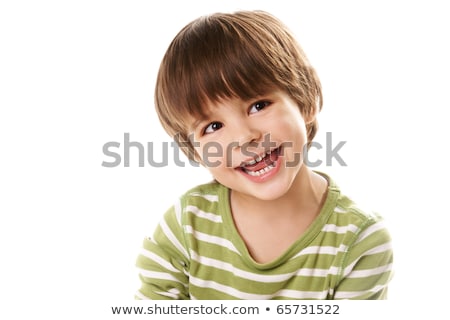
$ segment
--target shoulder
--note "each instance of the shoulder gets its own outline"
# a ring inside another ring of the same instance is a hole
[[[218,182],[213,182],[202,184],[194,187],[188,190],[176,199],[172,206],[166,211],[160,224],[163,228],[170,229],[173,234],[189,233],[200,228],[207,228],[207,225],[212,223],[215,224],[223,222],[222,216],[223,210],[228,204],[225,200],[229,190]]]
[[[209,198],[208,197],[208,195],[214,196],[211,198],[215,198],[215,196],[222,192],[226,187],[214,180],[212,181],[198,185],[186,191],[182,196],[183,197],[199,197],[197,196]]]
[[[356,226],[361,227],[382,221],[383,220],[382,216],[373,210],[362,205],[354,200],[343,192],[334,180],[325,173],[315,171],[319,174],[326,178],[329,184],[328,191],[329,195],[328,196],[332,200],[326,204],[331,206],[332,215],[329,217],[334,220],[338,220],[345,224],[352,224]]]
[[[336,225],[346,226],[347,236],[345,241],[349,248],[357,246],[363,251],[371,250],[377,247],[384,248],[383,251],[388,249],[390,250],[391,237],[383,217],[377,212],[369,208],[362,206],[347,196],[340,194],[337,200],[333,216]]]
[[[340,194],[336,202],[335,213],[339,219],[347,221],[361,227],[369,225],[375,223],[383,221],[382,217],[379,213],[356,202],[348,196],[343,194]]]
[[[349,244],[360,241],[364,237],[372,235],[376,238],[378,242],[385,242],[390,241],[390,236],[382,216],[377,212],[359,203],[344,193],[330,177],[326,176],[329,182],[329,193],[331,193],[333,197],[333,201],[331,201],[329,211],[327,211],[332,213],[328,216],[326,230],[347,235],[345,239],[348,245]]]
[[[221,215],[222,211],[227,209],[228,203],[228,188],[215,181],[199,185],[198,185],[188,190],[180,196],[170,209],[168,214],[174,219],[177,220],[179,225],[191,224],[193,218],[198,218],[216,221],[222,220],[219,216]]]
[[[208,206],[214,203],[219,202],[228,191],[226,187],[215,181],[199,185],[198,185],[186,191],[180,198],[180,200],[183,206],[189,205],[193,205]]]

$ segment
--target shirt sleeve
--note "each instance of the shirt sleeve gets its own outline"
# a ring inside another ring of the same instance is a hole
[[[139,300],[146,299],[158,300],[169,299],[189,299],[188,286],[189,254],[186,248],[183,230],[180,219],[180,215],[176,213],[175,207],[171,207],[166,213],[154,233],[153,238],[148,238],[144,240],[142,249],[137,259],[136,265],[139,271],[139,275],[141,282],[141,287],[136,293],[135,298]]]
[[[377,221],[370,224],[356,235],[354,243],[349,247],[344,259],[341,271],[341,277],[335,290],[333,299],[377,300],[387,299],[387,294],[388,284],[392,277],[393,253],[390,236],[382,221]]]

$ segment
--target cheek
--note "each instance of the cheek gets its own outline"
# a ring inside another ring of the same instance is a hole
[[[282,136],[278,137],[284,142],[286,146],[289,146],[290,151],[297,153],[302,151],[307,143],[307,139],[306,128],[304,123],[301,118],[291,117],[288,121],[284,122],[281,127],[282,131],[280,131]]]
[[[204,143],[197,147],[196,150],[201,159],[203,164],[205,167],[213,169],[222,167],[226,165],[226,154],[227,150],[221,143],[214,141],[209,141],[211,142]]]
[[[306,129],[305,124],[302,117],[295,114],[285,115],[276,121],[272,121],[266,124],[271,130],[272,132],[297,139],[301,137],[306,137]]]

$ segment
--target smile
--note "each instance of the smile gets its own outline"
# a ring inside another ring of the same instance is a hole
[[[275,168],[275,165],[271,164],[266,167],[258,171],[252,171],[246,170],[244,167],[244,171],[248,174],[252,176],[261,176],[261,175],[270,171]]]
[[[253,159],[247,162],[243,162],[241,165],[241,167],[250,166],[260,162],[274,151],[275,150],[270,150],[261,156],[262,155],[259,155]]]
[[[257,156],[253,159],[249,161],[242,162],[239,168],[242,172],[246,174],[252,178],[260,179],[264,179],[269,176],[269,173],[272,173],[277,166],[277,161],[279,157],[281,148],[280,146],[279,148],[268,151],[267,152]]]

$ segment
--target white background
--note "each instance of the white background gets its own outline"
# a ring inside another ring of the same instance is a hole
[[[436,312],[448,289],[448,205],[448,125],[450,56],[448,11],[444,1],[229,1],[224,2],[168,1],[1,1],[0,6],[0,189],[0,295],[3,312],[9,313],[9,319],[26,314],[64,314],[65,319],[87,311],[108,315],[109,304],[131,302],[139,283],[134,264],[144,236],[151,235],[161,216],[179,194],[196,184],[208,181],[211,176],[202,168],[168,166],[164,168],[138,167],[137,150],[131,149],[131,167],[104,168],[101,162],[113,160],[103,155],[102,146],[110,141],[122,142],[127,131],[132,140],[142,143],[153,142],[156,161],[162,157],[162,143],[170,141],[159,125],[153,106],[154,81],[160,61],[170,41],[184,25],[198,16],[218,11],[234,11],[238,9],[261,9],[269,11],[284,21],[295,34],[319,75],[323,84],[324,104],[317,141],[324,143],[325,132],[332,132],[334,144],[347,141],[340,154],[348,166],[336,163],[318,168],[332,176],[345,192],[361,203],[379,211],[386,219],[394,241],[396,274],[391,286],[390,300],[412,308],[402,312]],[[430,310],[410,301],[435,302]],[[326,157],[322,149],[314,157]]]

